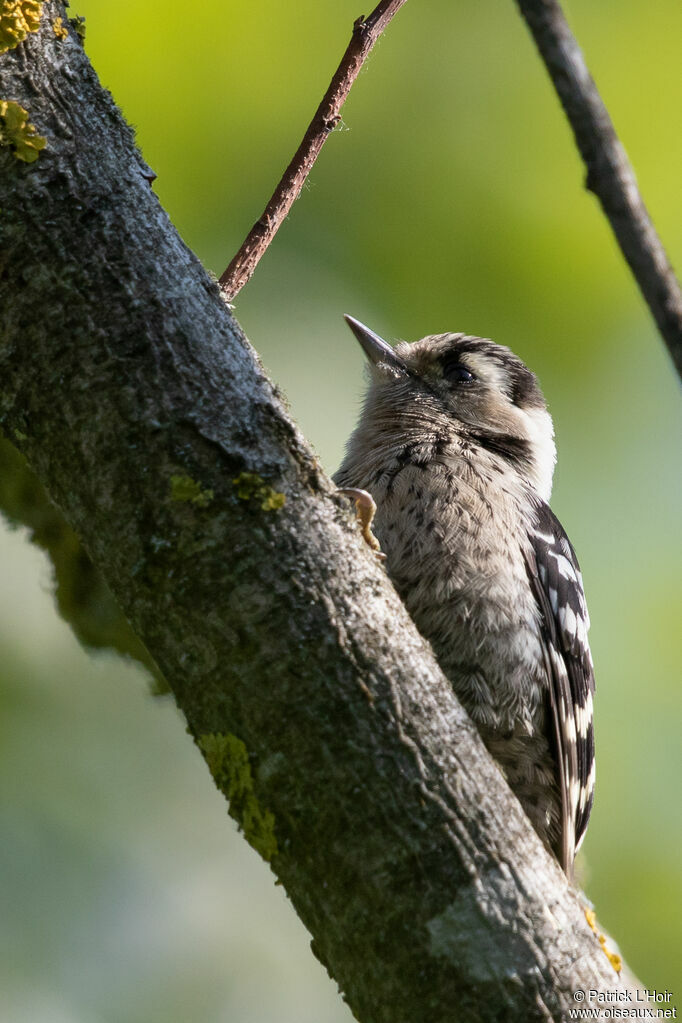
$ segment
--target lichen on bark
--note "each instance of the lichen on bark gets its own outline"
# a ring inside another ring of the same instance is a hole
[[[247,747],[236,735],[209,734],[200,736],[198,743],[217,786],[228,799],[230,815],[236,820],[246,839],[266,862],[270,862],[278,852],[274,815],[267,809],[261,808],[255,793],[253,777]]]
[[[0,146],[5,146],[9,148],[16,159],[26,163],[34,163],[47,144],[47,139],[38,134],[36,127],[29,120],[29,112],[14,101],[0,99]]]
[[[26,38],[29,33],[38,32],[42,15],[43,4],[42,0],[3,0],[0,4],[0,55],[15,47]]]

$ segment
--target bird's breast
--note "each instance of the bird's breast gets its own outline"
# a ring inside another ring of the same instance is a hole
[[[505,483],[452,467],[408,466],[365,482],[378,507],[373,527],[386,557],[386,568],[420,631],[431,643],[440,663],[473,718],[492,727],[532,729],[533,710],[541,703],[543,685],[538,611],[527,582],[524,549],[527,539],[522,499]]]

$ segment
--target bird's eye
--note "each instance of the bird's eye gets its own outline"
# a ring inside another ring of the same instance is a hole
[[[456,358],[447,358],[443,360],[442,367],[443,376],[450,382],[468,384],[474,382],[476,379],[475,375],[463,364]]]

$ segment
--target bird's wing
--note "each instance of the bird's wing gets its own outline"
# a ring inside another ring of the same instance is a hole
[[[550,684],[549,693],[556,745],[557,767],[562,799],[562,867],[571,875],[574,856],[584,835],[592,807],[595,777],[593,715],[594,670],[587,636],[589,621],[581,573],[574,550],[560,523],[546,503],[537,500],[533,525],[529,531],[530,549],[526,554],[528,574],[541,614],[541,626],[545,660]]]

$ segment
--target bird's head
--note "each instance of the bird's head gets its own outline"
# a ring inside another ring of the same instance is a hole
[[[345,319],[364,350],[370,365],[370,385],[358,431],[376,429],[386,438],[386,432],[446,430],[504,459],[527,480],[545,501],[549,498],[556,455],[552,421],[536,377],[513,352],[489,340],[464,334],[450,333],[428,336],[413,343],[401,342],[394,348],[354,318],[346,315]]]

